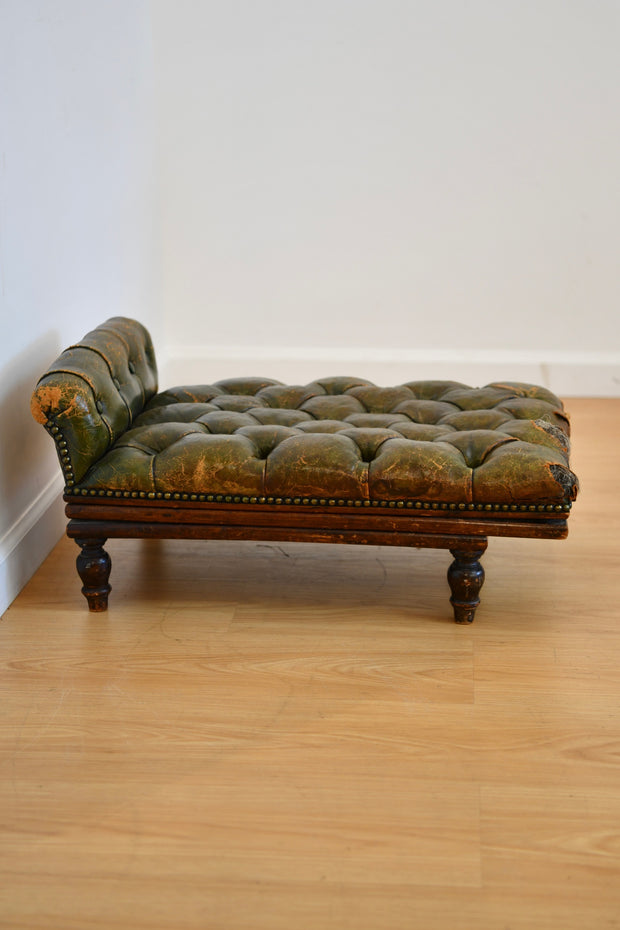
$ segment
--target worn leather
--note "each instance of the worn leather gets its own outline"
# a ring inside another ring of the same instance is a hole
[[[577,494],[578,482],[569,467],[568,419],[558,398],[543,387],[513,382],[495,383],[479,389],[448,381],[413,381],[393,387],[379,387],[363,379],[351,377],[323,378],[306,385],[286,385],[270,379],[236,378],[209,385],[175,387],[156,395],[157,372],[150,337],[140,323],[115,317],[63,354],[40,381],[33,399],[33,414],[55,435],[69,491],[76,494],[164,498],[268,500],[300,503],[321,502],[421,502],[463,507],[468,505],[566,507]]]
[[[81,341],[65,350],[40,379],[32,398],[31,409],[36,420],[46,426],[55,438],[64,474],[69,485],[83,478],[86,473],[128,429],[157,389],[157,366],[151,337],[146,328],[136,321],[122,317],[114,317],[87,334]]]

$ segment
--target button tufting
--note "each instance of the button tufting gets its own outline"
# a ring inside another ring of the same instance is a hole
[[[286,385],[264,379],[240,379],[209,385],[176,387],[154,396],[133,419],[129,431],[118,430],[117,440],[88,472],[87,487],[106,488],[125,481],[124,491],[167,500],[288,503],[304,506],[372,506],[440,511],[547,510],[567,505],[568,425],[560,401],[547,391],[522,385],[490,385],[479,390],[451,382],[415,382],[384,389],[355,378],[324,379],[304,386]],[[107,394],[95,402],[99,413],[106,411],[106,426],[116,431],[116,413]],[[553,468],[559,468],[565,487],[554,477]],[[136,364],[127,362],[132,375]],[[75,447],[70,442],[63,455]]]

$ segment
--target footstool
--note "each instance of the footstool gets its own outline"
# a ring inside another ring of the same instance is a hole
[[[442,548],[453,554],[448,576],[456,622],[472,622],[485,576],[480,561],[490,535],[563,539],[579,483],[569,467],[569,422],[560,400],[544,387],[508,381],[475,388],[454,381],[413,381],[382,388],[360,377],[324,377],[305,385],[288,385],[264,377],[234,377],[211,384],[173,387],[158,393],[156,361],[150,334],[137,320],[114,316],[62,353],[40,379],[32,397],[32,413],[54,439],[64,477],[68,535],[80,546],[77,564],[90,611],[106,610],[109,591],[110,558],[103,546],[107,538],[124,537],[298,541]]]

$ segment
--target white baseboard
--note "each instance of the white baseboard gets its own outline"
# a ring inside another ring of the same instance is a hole
[[[258,375],[290,383],[304,384],[317,378],[338,374],[359,376],[384,385],[391,385],[413,380],[426,379],[453,380],[476,386],[499,380],[523,381],[542,385],[560,396],[620,397],[620,353],[503,350],[499,351],[420,350],[360,348],[352,349],[307,347],[197,346],[177,345],[169,347],[165,364],[161,366],[160,385],[212,383],[228,377]]]
[[[0,617],[4,612],[31,577],[63,534],[66,523],[63,506],[62,495],[63,483],[62,476],[58,474],[53,477],[28,508],[14,523],[0,540]]]

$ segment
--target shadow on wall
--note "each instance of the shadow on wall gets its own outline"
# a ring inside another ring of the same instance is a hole
[[[62,533],[62,525],[57,517],[62,511],[59,501],[60,471],[54,446],[41,426],[34,421],[30,411],[30,399],[37,381],[61,351],[58,331],[50,330],[35,340],[0,370],[0,526],[0,566],[3,570],[0,584],[6,599],[11,600],[35,570]],[[54,507],[51,517],[47,513]]]

